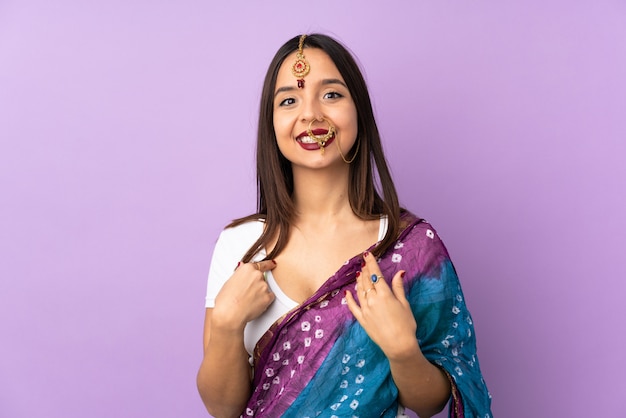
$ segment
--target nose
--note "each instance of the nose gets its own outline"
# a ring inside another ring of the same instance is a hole
[[[315,98],[311,97],[303,99],[300,117],[301,121],[305,122],[315,120],[319,121],[323,120],[323,116],[319,102]]]

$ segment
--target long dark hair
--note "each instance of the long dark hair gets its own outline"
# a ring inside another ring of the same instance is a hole
[[[347,155],[357,154],[349,169],[349,201],[354,214],[365,220],[377,219],[383,214],[388,217],[388,231],[373,253],[379,257],[394,241],[400,230],[400,208],[396,191],[384,156],[379,133],[374,117],[371,102],[365,81],[359,68],[353,57],[345,47],[331,37],[319,33],[306,36],[304,47],[321,49],[331,58],[345,81],[356,107],[358,132],[356,143]],[[294,218],[293,187],[293,176],[291,164],[279,151],[273,124],[273,102],[278,71],[286,57],[298,49],[300,36],[296,36],[287,42],[279,49],[271,62],[265,77],[261,98],[256,152],[257,170],[257,213],[232,221],[229,228],[249,221],[262,219],[265,223],[264,232],[243,257],[243,262],[249,262],[255,254],[275,241],[275,245],[266,258],[273,259],[284,249],[288,239],[290,226]]]

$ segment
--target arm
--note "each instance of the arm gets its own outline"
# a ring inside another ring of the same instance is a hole
[[[391,372],[399,391],[399,402],[404,406],[416,412],[421,418],[430,417],[440,412],[445,406],[450,396],[450,383],[444,372],[427,360],[423,355],[415,339],[415,344],[413,348],[408,347],[404,353],[398,352],[397,357],[389,357]]]
[[[243,343],[243,330],[230,330],[219,325],[212,326],[213,308],[206,309],[204,332],[204,356],[197,377],[198,389],[206,408],[211,415],[219,417],[238,417],[244,409],[251,392],[250,369],[248,361],[248,356]]]
[[[273,301],[274,297],[264,279],[263,272],[276,267],[272,260],[257,263],[241,265],[226,282],[216,297],[215,307],[206,311],[204,335],[204,356],[197,377],[198,390],[209,413],[220,418],[225,417],[238,417],[242,412],[251,394],[251,369],[248,362],[248,355],[244,347],[243,337],[245,325],[262,314]]]

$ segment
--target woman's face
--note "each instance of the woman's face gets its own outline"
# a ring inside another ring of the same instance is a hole
[[[273,123],[279,149],[285,158],[291,161],[293,167],[323,168],[343,163],[337,146],[346,157],[356,140],[357,134],[357,115],[356,108],[345,82],[330,57],[322,50],[315,48],[305,48],[303,52],[310,65],[310,72],[305,78],[304,88],[299,88],[297,79],[292,73],[291,68],[296,59],[296,52],[287,57],[280,68],[277,77],[273,109]],[[336,134],[326,141],[323,152],[317,142],[309,138],[307,131],[310,126],[314,135],[323,135],[328,132],[329,122],[335,127]]]

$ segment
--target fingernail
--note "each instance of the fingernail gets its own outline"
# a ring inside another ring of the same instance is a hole
[[[367,252],[366,250],[363,254],[363,257],[367,257],[369,254],[368,250]]]
[[[361,263],[361,268],[365,267],[366,265],[366,264],[365,260],[362,260]]]
[[[236,268],[238,268],[242,263],[240,260],[237,264]]]
[[[356,275],[357,278],[360,277],[361,273],[362,272],[358,271],[357,270]]]
[[[402,271],[400,275],[401,278],[404,278],[405,275],[405,271]]]
[[[270,261],[275,265],[277,265],[276,261],[273,259]]]

